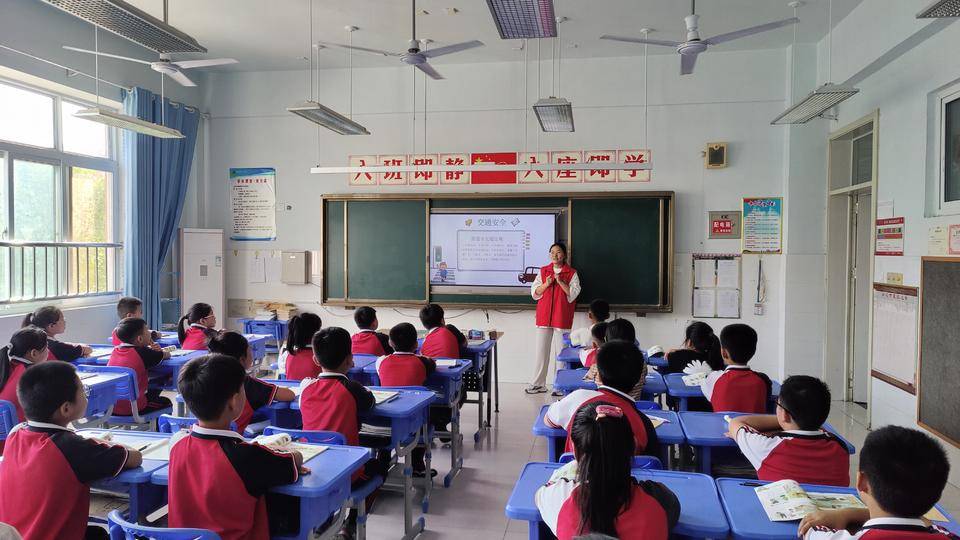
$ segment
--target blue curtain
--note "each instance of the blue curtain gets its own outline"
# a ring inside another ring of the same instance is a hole
[[[142,299],[144,316],[154,329],[161,323],[160,286],[160,273],[177,231],[187,191],[189,176],[193,159],[199,122],[199,111],[164,99],[141,87],[123,93],[124,113],[150,122],[161,123],[161,107],[163,111],[164,125],[178,130],[186,137],[182,139],[162,139],[123,130],[123,164],[126,177],[125,206],[125,293]]]

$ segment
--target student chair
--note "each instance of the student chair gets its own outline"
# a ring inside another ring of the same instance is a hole
[[[640,401],[636,401],[636,409],[640,411],[647,410],[661,410],[661,405],[653,401],[638,400]]]
[[[182,430],[190,430],[192,426],[198,423],[197,417],[182,417],[165,414],[159,416],[157,420],[158,424],[158,431],[162,433],[175,433]],[[231,421],[231,430],[236,430],[236,424]],[[245,437],[248,434],[244,433]]]
[[[352,487],[350,496],[347,502],[348,508],[357,509],[357,529],[356,540],[362,540],[366,539],[366,523],[367,519],[366,504],[367,497],[382,485],[384,480],[382,476],[375,476],[358,485]],[[272,435],[278,433],[287,433],[295,440],[314,444],[337,445],[346,445],[346,440],[342,434],[330,431],[315,431],[291,429],[269,426],[263,430],[263,435]]]
[[[0,441],[6,440],[10,432],[18,423],[18,416],[15,408],[12,402],[4,400],[0,400]]]
[[[116,394],[118,401],[125,400],[131,403],[132,416],[111,415],[106,423],[115,425],[126,426],[130,428],[148,431],[154,429],[157,418],[162,415],[172,413],[172,407],[168,407],[142,415],[138,412],[137,399],[139,394],[136,373],[132,368],[117,366],[98,366],[94,369],[86,369],[92,371],[126,374],[118,383]]]
[[[151,540],[220,540],[220,536],[210,530],[180,528],[174,529],[143,526],[125,521],[118,510],[113,510],[108,515],[109,532],[111,540],[132,540],[145,538]]]
[[[631,469],[656,470],[662,470],[663,468],[662,463],[659,458],[651,456],[634,456],[632,459]],[[563,453],[560,457],[558,462],[562,464],[570,462],[574,459],[574,453]]]

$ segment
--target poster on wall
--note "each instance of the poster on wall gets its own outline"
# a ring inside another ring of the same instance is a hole
[[[708,239],[741,239],[741,211],[709,211],[709,222]]]
[[[782,252],[782,197],[763,197],[761,198],[743,198],[742,203],[742,253],[768,254],[778,254]]]
[[[876,219],[876,237],[875,256],[903,256],[904,252],[904,217]]]
[[[271,241],[276,239],[276,197],[275,182],[276,172],[274,168],[229,168],[229,177],[231,192],[232,228],[230,239],[238,241]]]
[[[954,225],[949,225],[948,240],[948,253],[951,255],[960,255],[960,225]]]

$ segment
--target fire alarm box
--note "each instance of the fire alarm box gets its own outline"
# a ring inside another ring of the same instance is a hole
[[[727,166],[727,143],[723,142],[713,142],[707,144],[705,155],[705,167],[709,169],[724,168]]]
[[[309,252],[303,251],[282,251],[281,281],[286,284],[293,284],[300,285],[307,284],[309,280],[310,265],[309,256]]]

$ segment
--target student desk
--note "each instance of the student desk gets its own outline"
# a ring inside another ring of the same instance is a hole
[[[358,354],[353,356],[353,360],[354,366],[349,371],[347,375],[351,380],[354,380],[366,386],[370,386],[375,384],[372,379],[367,376],[366,368],[372,365],[375,367],[377,356],[373,355]]]
[[[288,321],[275,319],[276,320],[262,320],[246,318],[242,318],[237,321],[243,326],[243,332],[246,334],[268,334],[272,343],[268,343],[266,352],[277,353],[279,352],[280,345],[286,338],[288,331]]]
[[[244,336],[247,339],[252,352],[254,367],[259,367],[266,356],[267,352],[267,342],[274,337],[272,334],[253,334],[245,333]]]
[[[498,363],[498,351],[497,344],[499,339],[503,336],[503,332],[491,330],[489,339],[481,340],[468,340],[467,349],[473,363],[471,371],[476,377],[476,388],[478,396],[476,401],[467,399],[463,403],[476,403],[478,407],[478,429],[474,436],[474,441],[479,442],[483,434],[487,432],[491,424],[491,410],[499,411],[499,386]],[[488,387],[491,379],[489,370],[492,365],[493,373],[492,377],[493,383],[492,387]],[[484,421],[484,400],[486,405],[486,416]],[[497,399],[491,403],[494,391]],[[464,392],[468,391],[465,387]]]
[[[726,538],[729,528],[712,478],[701,474],[654,470],[634,470],[632,475],[639,480],[650,480],[661,482],[674,492],[680,501],[681,511],[679,520],[672,532],[676,535],[695,538]],[[542,520],[535,502],[535,492],[548,481],[553,471],[562,465],[554,463],[541,463],[533,462],[525,465],[507,503],[505,514],[509,518],[528,522],[528,539],[551,538],[551,533]]]
[[[593,390],[598,387],[594,382],[582,380],[587,371],[586,367],[579,369],[574,369],[558,370],[556,376],[554,383],[554,389],[566,394],[578,389],[586,389]],[[642,393],[645,398],[648,396],[653,397],[663,394],[667,391],[667,387],[663,377],[654,370],[648,370],[648,374],[645,380]]]
[[[769,520],[754,490],[758,486],[769,482],[727,478],[718,478],[716,483],[722,505],[730,526],[732,538],[740,540],[784,540],[797,539],[798,521],[773,522]],[[809,492],[820,493],[844,493],[857,494],[856,489],[831,486],[820,486],[803,484],[803,488]],[[960,531],[960,526],[939,504],[935,507],[948,518],[949,522],[934,522],[956,534]]]
[[[86,370],[78,373],[81,378],[85,393],[88,399],[88,404],[83,423],[74,423],[79,428],[93,428],[102,425],[111,416],[113,408],[117,400],[117,388],[121,381],[125,378],[125,374],[115,373],[96,373],[96,368],[86,368]]]
[[[705,397],[700,386],[687,386],[681,378],[686,374],[680,373],[672,373],[664,376],[666,387],[666,392],[668,396],[679,399],[678,411],[683,412],[688,410],[688,401],[690,398]],[[772,380],[771,397],[771,402],[774,406],[779,395],[781,383]]]
[[[179,338],[177,332],[160,332],[160,337],[154,341],[162,347],[173,346],[179,347]]]
[[[715,447],[737,447],[736,441],[725,436],[729,426],[722,416],[726,415],[741,417],[742,413],[733,413],[679,412],[679,420],[682,427],[688,444],[697,449],[700,463],[700,473],[711,474],[711,449]],[[839,435],[829,423],[824,423],[823,429],[832,433],[848,446],[850,455],[855,453],[854,445]]]
[[[668,421],[660,425],[656,430],[659,442],[663,445],[663,463],[666,464],[668,456],[668,446],[685,443],[686,439],[679,421],[677,414],[671,411],[655,410],[643,410],[642,413],[652,417],[658,417]],[[567,431],[562,428],[555,428],[546,424],[545,418],[549,405],[544,405],[541,409],[532,429],[532,433],[536,436],[542,436],[547,438],[548,460],[553,463],[558,461],[566,443]]]
[[[170,358],[165,360],[159,365],[150,370],[150,376],[160,375],[164,377],[165,381],[162,386],[164,390],[168,390],[177,391],[177,382],[180,369],[189,361],[195,358],[208,354],[208,350],[197,350],[187,351],[179,350]]]
[[[370,459],[371,453],[369,449],[349,446],[327,446],[326,450],[303,464],[311,470],[310,474],[300,476],[296,483],[272,488],[271,492],[299,498],[300,514],[300,529],[295,536],[274,536],[273,539],[306,539],[314,537],[313,530],[326,522],[334,512],[342,508],[351,491],[351,475]],[[165,466],[151,474],[151,483],[160,486],[168,486],[169,468]]]
[[[580,359],[579,354],[582,349],[581,347],[565,346],[557,355],[557,361],[562,365],[562,369],[577,369],[583,367]]]

